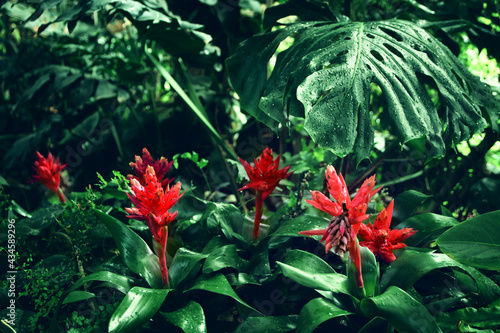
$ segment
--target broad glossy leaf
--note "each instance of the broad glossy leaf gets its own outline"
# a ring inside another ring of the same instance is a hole
[[[140,287],[133,287],[127,294],[111,317],[109,324],[109,332],[112,333],[116,332],[122,333],[133,332],[151,319],[161,306],[167,295],[172,290],[168,289],[151,289]]]
[[[311,237],[298,234],[301,231],[309,230],[324,229],[328,228],[329,222],[331,222],[327,219],[322,217],[310,215],[302,215],[298,217],[284,222],[278,227],[279,228],[270,235],[275,236],[281,236],[304,237]],[[318,239],[322,238],[319,235]]]
[[[322,323],[330,319],[338,317],[352,314],[351,312],[340,308],[332,303],[328,300],[323,298],[317,298],[308,302],[301,310],[297,324],[297,328],[296,332],[301,333],[308,333],[312,332]]]
[[[339,293],[349,294],[349,290],[347,284],[347,277],[344,275],[336,273],[323,273],[319,274],[307,270],[299,269],[281,262],[277,262],[281,269],[285,277],[289,278],[306,287]]]
[[[452,329],[457,327],[458,323],[462,321],[472,326],[482,328],[498,328],[500,325],[500,307],[493,307],[479,308],[467,307],[467,308],[458,310],[450,313],[442,313],[438,315],[437,320],[440,324],[440,325],[445,324]]]
[[[205,274],[199,277],[195,282],[193,286],[184,292],[188,292],[194,290],[202,290],[210,292],[227,296],[232,298],[252,312],[257,313],[261,313],[256,310],[250,306],[240,298],[232,288],[225,276],[221,274],[217,273],[212,275]]]
[[[416,215],[405,220],[396,226],[395,229],[412,228],[418,232],[403,242],[410,246],[417,246],[435,241],[438,237],[440,235],[448,229],[460,223],[455,218],[431,213],[426,213],[422,214]]]
[[[169,275],[174,285],[177,286],[189,276],[193,271],[197,267],[198,267],[194,273],[195,275],[201,266],[200,261],[204,259],[209,255],[205,254],[202,254],[191,251],[185,248],[180,248],[176,253],[172,263],[169,268]]]
[[[234,244],[224,246],[213,252],[207,257],[203,266],[203,273],[209,273],[217,271],[226,268],[233,268],[238,271],[242,269],[243,265],[243,261],[239,255],[237,254],[236,247]]]
[[[156,288],[162,288],[163,284],[161,279],[161,275],[157,256],[153,253],[149,247],[140,236],[119,220],[98,210],[94,209],[96,215],[106,226],[113,237],[121,255],[126,265],[134,272],[138,274],[146,280],[151,287]]]
[[[492,97],[490,90],[468,71],[442,43],[415,24],[401,20],[366,22],[303,22],[291,25],[279,30],[255,36],[242,43],[234,55],[227,60],[232,85],[240,97],[242,108],[275,130],[287,124],[288,115],[304,118],[306,130],[317,143],[330,149],[339,156],[344,156],[352,151],[356,154],[358,161],[369,156],[374,137],[370,114],[370,84],[374,82],[380,86],[387,105],[382,115],[391,122],[390,130],[403,142],[425,137],[424,151],[429,158],[443,155],[447,145],[453,145],[468,138],[474,133],[486,128],[488,115],[495,120],[498,112],[492,106],[490,114],[483,117],[480,105]],[[290,37],[292,45],[277,56],[276,65],[268,79],[267,73],[267,63],[281,42]],[[436,86],[439,93],[440,111],[436,109],[427,92],[425,83]]]
[[[178,310],[172,312],[160,314],[170,323],[182,329],[186,333],[202,333],[207,332],[206,321],[202,306],[194,301],[190,301],[187,305]]]
[[[281,333],[285,332],[294,331],[296,327],[298,316],[294,315],[288,316],[280,316],[272,317],[274,316],[258,317],[249,317],[236,329],[235,333],[239,333],[256,332],[256,331],[270,333]]]
[[[491,280],[472,267],[463,265],[444,254],[434,253],[427,253],[408,250],[405,250],[402,255],[393,262],[387,268],[381,279],[380,285],[382,290],[390,286],[397,286],[406,290],[422,277],[433,270],[442,268],[457,267],[467,272],[476,282],[480,295],[486,302],[490,302],[500,297],[500,287]]]
[[[380,316],[386,319],[400,332],[416,333],[420,332],[423,333],[442,332],[438,326],[432,315],[428,312],[424,306],[404,291],[397,287],[391,286],[381,295],[370,298],[366,298],[361,301],[360,308],[363,313],[368,317]]]
[[[394,200],[393,221],[396,220],[403,221],[407,219],[413,215],[417,209],[421,206],[428,200],[433,196],[426,195],[417,191],[410,190],[402,193],[397,196]]]
[[[436,242],[442,251],[461,263],[483,269],[496,270],[500,270],[500,211],[495,211],[472,218],[448,230],[439,237]]]
[[[304,251],[295,249],[288,252],[283,260],[283,263],[302,270],[316,273],[321,274],[325,274],[336,273],[336,271],[327,263],[323,260],[317,256],[311,253]]]

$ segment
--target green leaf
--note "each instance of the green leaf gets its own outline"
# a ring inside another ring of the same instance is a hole
[[[448,230],[439,237],[436,242],[441,250],[456,260],[464,264],[483,269],[496,270],[500,270],[500,211],[496,211],[472,218]]]
[[[283,261],[283,263],[302,270],[316,273],[321,274],[331,274],[336,272],[330,265],[323,260],[317,256],[308,252],[296,249],[288,251]]]
[[[439,235],[440,235],[448,229],[460,223],[455,218],[431,213],[423,213],[425,214],[415,215],[405,220],[396,226],[395,229],[412,228],[418,232],[403,242],[410,246],[417,246],[429,243],[435,241]]]
[[[312,237],[298,234],[300,231],[311,230],[324,229],[328,228],[329,220],[323,217],[316,216],[310,215],[302,215],[298,217],[281,223],[277,230],[270,235],[275,236],[280,236],[303,237]],[[318,236],[316,237],[319,239],[322,237]]]
[[[81,278],[72,285],[68,290],[68,293],[80,287],[89,282],[96,281],[103,281],[109,283],[111,286],[124,293],[127,293],[131,288],[130,283],[131,279],[125,276],[120,275],[112,272],[106,271],[100,271]]]
[[[172,312],[166,313],[160,313],[165,319],[168,322],[182,329],[186,333],[202,333],[207,332],[206,322],[204,313],[201,305],[193,301],[189,301],[187,305],[178,310]]]
[[[62,303],[62,304],[66,304],[74,302],[78,302],[96,297],[97,296],[93,293],[85,291],[81,291],[77,290],[71,292],[67,295]]]
[[[140,287],[133,287],[127,294],[111,317],[109,324],[109,333],[117,332],[121,333],[132,332],[141,327],[150,320],[159,309],[164,301],[167,295],[172,290],[168,289],[151,289]]]
[[[198,263],[209,255],[205,254],[202,254],[191,251],[185,248],[179,248],[175,255],[172,263],[169,269],[169,275],[171,279],[171,283],[176,286],[177,286],[191,274],[192,276],[194,268],[202,265]],[[199,267],[194,273],[195,274],[199,271]]]
[[[236,247],[233,243],[232,245],[223,246],[218,249],[210,254],[207,258],[203,266],[203,273],[210,273],[226,268],[233,268],[239,271],[243,266],[243,262],[241,258],[237,253]]]
[[[299,317],[297,324],[297,328],[296,332],[301,333],[310,333],[314,331],[320,324],[330,319],[335,318],[340,316],[344,316],[352,314],[352,313],[346,310],[342,309],[337,306],[333,304],[328,300],[323,298],[317,298],[310,301],[302,308],[300,312]]]
[[[35,211],[30,218],[26,218],[16,222],[16,236],[19,237],[27,235],[34,236],[39,235],[42,230],[52,225],[65,209],[65,206],[61,205],[54,205],[42,208]]]
[[[339,293],[349,294],[349,290],[347,284],[347,278],[345,275],[334,273],[323,273],[319,274],[307,270],[299,269],[281,262],[277,262],[281,269],[285,277],[289,278],[306,287]]]
[[[351,294],[356,296],[358,298],[371,297],[380,294],[380,272],[379,265],[375,258],[374,254],[366,247],[360,246],[361,257],[362,273],[364,285],[364,288],[358,288],[355,277],[356,268],[349,257],[348,263],[346,268],[347,272],[347,277]]]
[[[394,203],[393,220],[403,221],[407,219],[414,214],[416,210],[433,196],[426,195],[417,191],[410,190],[404,192],[400,194],[395,198]]]
[[[490,302],[500,297],[500,287],[488,278],[475,269],[466,265],[463,265],[444,254],[413,251],[406,249],[399,258],[393,262],[387,268],[380,282],[381,288],[383,290],[390,286],[397,286],[406,290],[422,277],[428,273],[436,269],[452,267],[457,267],[467,272],[476,282],[480,295],[486,302]]]
[[[448,313],[440,313],[437,318],[437,320],[441,325],[445,325],[452,329],[456,328],[461,321],[467,324],[475,327],[484,328],[498,328],[500,325],[500,307],[493,307],[479,308],[467,307],[467,308]]]
[[[234,55],[227,60],[231,83],[241,99],[241,107],[273,129],[278,130],[279,124],[288,125],[288,115],[305,118],[305,129],[319,145],[329,148],[338,156],[344,156],[353,151],[358,160],[369,158],[374,139],[374,131],[370,114],[370,95],[372,82],[379,85],[385,98],[386,106],[381,116],[388,120],[387,127],[404,142],[421,138],[425,139],[424,151],[431,158],[444,155],[446,147],[455,145],[486,127],[488,115],[483,116],[480,106],[492,97],[490,89],[469,72],[442,43],[412,22],[399,20],[364,22],[301,22],[265,34],[254,36],[241,44]],[[268,78],[267,64],[280,44],[288,37],[292,45],[278,55],[274,69]],[[439,111],[435,106],[427,92],[426,83],[439,91]],[[497,113],[496,109],[487,107],[492,117]]]
[[[441,332],[441,331],[431,314],[426,309],[422,304],[417,301],[404,291],[397,287],[391,286],[381,295],[370,298],[366,298],[361,301],[360,308],[365,316],[370,317],[380,316],[386,319],[400,332],[416,333],[420,332],[424,333]]]
[[[121,255],[126,265],[134,272],[138,274],[145,279],[150,286],[154,288],[162,288],[163,286],[159,265],[158,258],[151,250],[144,240],[127,226],[119,220],[96,209],[94,211],[101,222],[103,222],[113,237]]]
[[[258,317],[249,317],[236,329],[235,333],[239,333],[256,332],[257,329],[259,332],[274,333],[279,333],[291,331],[295,331],[298,316],[294,315],[287,316],[280,316],[272,317],[274,316]]]
[[[224,275],[217,273],[213,275],[209,275],[205,274],[199,277],[195,282],[193,286],[185,291],[183,292],[188,292],[194,290],[202,290],[218,294],[227,296],[232,298],[249,310],[258,314],[260,314],[260,312],[256,310],[243,301],[235,292]]]

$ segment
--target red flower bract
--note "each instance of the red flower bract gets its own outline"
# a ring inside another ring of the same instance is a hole
[[[252,166],[246,161],[240,158],[238,159],[245,169],[250,180],[250,183],[240,188],[239,191],[252,188],[261,193],[262,197],[264,201],[276,187],[281,180],[286,178],[292,174],[293,172],[288,173],[290,166],[280,169],[279,170],[280,155],[273,162],[273,151],[269,148],[265,148],[261,155],[256,159],[254,161],[254,166]]]
[[[255,208],[256,212],[255,217],[253,235],[254,240],[258,240],[259,229],[263,211],[263,202],[277,186],[279,182],[292,174],[293,172],[288,173],[290,166],[280,169],[279,170],[280,155],[273,161],[273,151],[269,148],[265,148],[261,155],[256,159],[254,161],[254,166],[252,166],[246,161],[240,158],[238,159],[243,166],[250,180],[250,183],[240,188],[239,191],[252,188],[256,189]]]
[[[373,225],[370,222],[368,225],[362,224],[359,233],[364,240],[359,244],[362,246],[368,247],[373,253],[388,263],[392,263],[396,258],[392,251],[396,249],[400,249],[406,247],[406,244],[402,243],[401,242],[418,232],[411,228],[395,229],[391,230],[390,225],[393,211],[394,201],[391,201],[387,208],[381,211],[378,215]]]
[[[155,239],[158,245],[157,247],[163,281],[165,285],[168,284],[168,274],[166,264],[165,252],[168,234],[168,224],[172,222],[177,215],[177,211],[172,213],[168,211],[178,202],[184,193],[180,193],[181,183],[179,182],[172,187],[168,186],[164,189],[156,176],[153,166],[149,165],[146,170],[142,184],[135,178],[131,179],[131,194],[128,195],[135,207],[124,209],[130,214],[127,217],[147,222],[147,224]]]
[[[155,172],[157,179],[161,184],[164,188],[174,180],[165,177],[170,168],[174,161],[169,162],[166,158],[162,157],[158,160],[154,161],[151,155],[147,149],[143,147],[143,154],[142,158],[136,155],[135,158],[135,163],[130,161],[130,166],[132,167],[134,175],[128,175],[129,180],[133,179],[137,179],[140,183],[144,185],[143,179],[145,179],[147,167],[152,166]]]
[[[58,157],[54,162],[54,157],[49,151],[48,157],[46,158],[38,152],[36,152],[38,160],[34,164],[34,169],[37,173],[37,175],[34,175],[31,182],[40,182],[51,190],[56,193],[60,201],[64,203],[65,202],[65,198],[61,188],[60,187],[60,178],[62,169],[66,166],[66,164],[62,165],[61,164]]]
[[[335,201],[330,200],[329,198],[319,191],[311,191],[312,200],[305,200],[311,205],[333,216],[328,228],[327,229],[303,231],[298,233],[305,235],[323,235],[321,242],[325,241],[325,253],[332,249],[342,257],[348,249],[350,256],[358,271],[356,278],[359,287],[363,287],[363,282],[361,272],[361,258],[360,253],[356,239],[362,221],[368,218],[366,214],[368,203],[372,196],[378,192],[380,188],[374,190],[375,182],[375,176],[373,175],[365,180],[353,199],[351,200],[346,184],[342,175],[338,175],[336,171],[332,166],[328,166],[325,173],[327,182],[328,191]]]

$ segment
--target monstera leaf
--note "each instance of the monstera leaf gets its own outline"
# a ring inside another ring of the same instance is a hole
[[[289,116],[305,118],[305,128],[314,141],[341,156],[354,152],[358,161],[368,157],[373,143],[374,132],[370,115],[370,83],[375,83],[381,88],[386,104],[382,113],[385,119],[389,119],[388,128],[402,142],[414,141],[420,143],[428,157],[443,156],[446,147],[462,141],[496,121],[495,111],[485,106],[491,96],[490,90],[468,71],[441,42],[413,23],[401,20],[389,20],[369,22],[346,22],[336,23],[321,21],[297,23],[279,30],[255,36],[245,41],[227,61],[231,82],[241,99],[241,106],[249,113],[276,130],[287,124]],[[280,44],[287,38],[293,42],[285,51],[279,53],[272,74],[268,76],[268,62]],[[439,100],[436,106],[427,93],[426,84],[439,91]]]

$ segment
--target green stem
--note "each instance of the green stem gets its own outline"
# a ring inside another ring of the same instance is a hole
[[[254,225],[253,236],[254,241],[257,241],[258,239],[259,232],[261,220],[263,212],[263,204],[262,195],[260,191],[256,191],[255,204],[255,210],[256,208]]]

